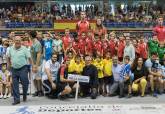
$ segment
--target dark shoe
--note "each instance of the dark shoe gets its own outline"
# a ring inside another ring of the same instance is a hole
[[[20,104],[20,101],[16,101],[11,104],[14,105]]]
[[[34,97],[38,96],[38,92],[36,92],[31,96]]]
[[[68,94],[67,97],[69,98],[73,98],[76,97],[72,94]]]
[[[123,95],[119,95],[119,98],[123,98],[125,96]]]
[[[60,100],[63,100],[67,98],[63,95],[59,95],[56,97]]]
[[[38,97],[40,97],[44,96],[43,92],[39,92],[38,95]]]
[[[131,98],[132,96],[133,95],[129,94],[128,93],[127,98]]]
[[[27,96],[23,96],[23,102],[26,102],[27,100]]]

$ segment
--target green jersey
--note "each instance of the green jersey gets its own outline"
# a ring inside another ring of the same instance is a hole
[[[165,47],[158,47],[158,52],[159,58],[161,61],[164,57],[165,49]]]
[[[151,40],[148,41],[148,45],[150,56],[152,52],[153,53],[154,52],[155,53],[156,52],[157,54],[158,48],[158,42]]]

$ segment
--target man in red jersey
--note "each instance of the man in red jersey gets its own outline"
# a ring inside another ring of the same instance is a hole
[[[70,36],[70,32],[69,28],[66,28],[65,31],[65,35],[62,39],[63,45],[64,54],[66,54],[66,51],[69,46],[69,45],[72,41],[72,38]]]
[[[74,38],[73,43],[72,41],[72,46],[76,53],[76,56],[79,52],[79,47],[78,43],[79,45],[77,34]]]
[[[86,14],[83,10],[80,14],[81,14],[81,20],[79,21],[78,22],[76,26],[76,29],[79,36],[80,36],[82,32],[83,32],[87,33],[90,28],[90,24],[87,20],[86,18]]]
[[[117,51],[118,59],[121,63],[123,60],[124,51],[125,45],[125,38],[123,34],[122,33],[119,37],[119,40],[117,44]]]
[[[93,50],[95,54],[102,56],[103,56],[103,51],[101,37],[100,39],[98,34],[95,34],[94,48],[94,50]]]
[[[79,54],[81,55],[85,55],[85,47],[86,43],[85,45],[86,33],[84,32],[82,32],[81,37],[80,36],[78,40]]]
[[[146,43],[144,42],[144,38],[142,36],[139,43],[140,57],[142,57],[145,61],[148,57],[148,47]]]
[[[85,48],[85,54],[88,55],[92,55],[93,51],[93,35],[91,31],[90,32],[89,30],[88,35],[85,40],[86,45]]]
[[[105,37],[105,35],[102,35],[102,39],[101,37],[103,50],[103,55],[105,55],[109,50],[108,45],[109,47],[108,41]]]
[[[165,26],[163,26],[163,17],[159,17],[158,20],[158,24],[154,29],[153,27],[153,32],[157,35],[159,43],[160,42],[165,42]]]
[[[116,46],[115,35],[116,37],[115,33],[110,33],[109,36],[110,38],[109,43],[109,47],[111,54],[112,58],[116,53]]]

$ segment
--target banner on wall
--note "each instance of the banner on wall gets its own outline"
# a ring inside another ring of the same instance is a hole
[[[84,105],[80,104],[70,104],[68,105],[49,105],[31,106],[1,106],[0,108],[1,114],[148,114],[163,114],[165,113],[164,104],[157,104],[153,105],[141,104],[121,104],[122,105],[118,104],[88,104]]]
[[[62,32],[66,29],[64,28],[69,28],[71,32],[72,30],[73,32],[76,31],[76,25],[79,20],[55,20],[54,23],[54,30],[60,32]],[[89,20],[90,24],[90,25],[92,29],[95,28],[96,24],[96,20]]]

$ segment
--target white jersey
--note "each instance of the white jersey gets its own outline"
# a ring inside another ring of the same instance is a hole
[[[50,69],[51,74],[52,76],[52,80],[54,80],[52,81],[57,80],[58,70],[59,72],[60,67],[60,63],[59,62],[55,62],[53,65],[52,60],[49,60],[45,63],[44,68],[46,69]],[[45,71],[42,77],[42,80],[48,80],[47,73],[46,75]]]

